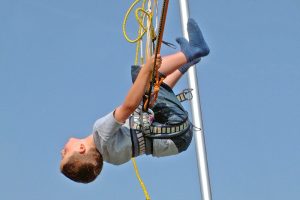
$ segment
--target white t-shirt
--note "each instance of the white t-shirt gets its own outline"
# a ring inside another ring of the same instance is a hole
[[[124,163],[130,160],[132,156],[132,146],[129,123],[129,119],[124,124],[117,122],[113,115],[113,111],[105,116],[97,120],[94,125],[93,130],[93,136],[95,144],[98,150],[102,155],[104,161],[115,165],[119,165]],[[153,142],[153,156],[159,157],[178,154],[178,150],[176,146],[172,140],[168,139],[155,139]]]

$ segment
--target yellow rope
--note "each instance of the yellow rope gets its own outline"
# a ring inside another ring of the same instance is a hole
[[[146,1],[147,0],[135,0],[126,13],[122,26],[123,34],[126,40],[131,43],[137,43],[136,45],[135,64],[136,66],[139,62],[139,51],[143,49],[141,47],[142,43],[142,39],[145,34],[147,31],[147,27],[144,26],[144,21],[146,20],[151,22],[152,20],[152,13],[146,11],[145,7]],[[135,16],[137,21],[139,25],[138,32],[138,36],[134,39],[130,39],[127,34],[126,31],[126,26],[129,15],[132,11],[133,9],[139,2],[143,2],[142,3],[141,7],[135,10]],[[134,167],[135,173],[138,180],[145,196],[146,200],[151,200],[145,185],[143,181],[140,176],[136,162],[134,158],[131,158]],[[140,63],[144,63],[144,57],[142,54],[140,57],[141,60]]]
[[[152,5],[150,0],[148,0],[148,6],[149,10],[145,10],[145,5],[147,0],[135,0],[130,7],[126,13],[124,19],[122,26],[123,34],[126,40],[131,43],[136,43],[135,65],[139,64],[139,57],[140,59],[140,64],[143,64],[145,59],[144,58],[144,53],[141,53],[140,58],[139,55],[139,51],[143,51],[142,43],[143,37],[147,32],[147,40],[145,49],[147,51],[145,52],[146,58],[152,55],[153,53],[152,46],[152,42],[155,38],[156,37],[155,32],[152,21],[153,17],[154,14],[153,14],[152,10],[155,10],[155,5],[157,9],[158,2],[158,0],[152,0],[155,3]],[[142,3],[141,7],[137,8],[135,11],[135,16],[139,26],[138,30],[138,34],[136,38],[134,39],[130,39],[127,34],[126,30],[126,26],[129,15],[137,4],[140,3],[141,1]],[[132,161],[136,175],[137,178],[140,184],[145,196],[146,200],[151,200],[145,185],[140,176],[136,162],[134,158],[131,158]],[[158,12],[156,9],[156,15]],[[143,24],[146,23],[146,25]]]
[[[124,18],[122,26],[123,34],[126,40],[131,43],[137,43],[136,49],[135,62],[133,63],[138,64],[139,62],[139,57],[138,52],[143,49],[141,49],[141,45],[143,37],[148,31],[151,32],[151,38],[155,37],[154,32],[153,23],[152,25],[153,12],[150,10],[146,10],[145,5],[147,0],[135,0],[127,11]],[[136,38],[134,39],[129,38],[126,29],[127,22],[130,14],[140,1],[143,4],[135,10],[135,14],[136,22],[137,20],[139,26],[138,30],[138,34]],[[141,60],[141,64],[143,64],[144,60],[144,55],[140,55]],[[151,6],[151,0],[148,0],[148,6]],[[155,3],[157,3],[157,0],[154,0]],[[147,25],[145,25],[144,26],[145,20]],[[149,47],[146,47],[146,52],[148,51],[147,48]]]
[[[140,18],[139,13],[140,12],[147,14],[147,12],[144,8],[145,2],[147,0],[143,0],[143,4],[141,8],[138,8],[135,12],[136,19],[138,22],[140,26],[143,30],[144,31],[140,33],[137,38],[133,39],[130,39],[127,34],[126,30],[126,26],[129,14],[131,13],[133,9],[141,0],[135,0],[135,1],[130,7],[126,13],[124,19],[122,27],[123,31],[123,34],[127,41],[131,43],[135,43],[141,39],[146,32],[146,28],[143,25],[143,23]]]
[[[151,200],[146,188],[146,187],[142,180],[140,176],[136,162],[134,158],[131,159],[133,164],[136,175],[143,190],[146,200]]]

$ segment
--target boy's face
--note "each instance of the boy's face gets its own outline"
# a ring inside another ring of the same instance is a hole
[[[64,147],[61,151],[61,158],[62,156],[61,164],[61,168],[65,162],[66,163],[69,157],[73,155],[73,153],[77,152],[80,153],[84,153],[85,151],[85,147],[81,139],[74,138],[70,138],[67,142]]]

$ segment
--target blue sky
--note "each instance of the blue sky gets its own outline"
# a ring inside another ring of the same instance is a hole
[[[1,158],[0,173],[0,199],[10,200],[95,199],[115,200],[122,199],[144,199],[130,162],[121,166],[105,165],[101,176],[94,183],[87,185],[75,184],[64,177],[59,173],[60,150],[69,136],[83,137],[91,132],[92,126],[96,119],[109,112],[122,102],[131,84],[130,67],[134,60],[134,46],[126,42],[122,34],[122,22],[126,11],[133,1],[25,0],[0,0],[0,154]],[[211,49],[211,54],[203,60],[197,67],[213,199],[228,200],[264,200],[299,199],[300,155],[300,133],[299,129],[300,115],[300,38],[300,2],[295,0],[254,0],[202,1],[190,0],[190,15],[198,22]],[[200,195],[194,142],[187,151],[177,156],[162,158],[155,158],[144,156],[137,159],[140,171],[152,199],[200,199]],[[178,1],[171,1],[169,9],[165,34],[165,40],[173,42],[181,33]],[[178,92],[188,86],[185,77],[174,91]],[[168,54],[176,51],[163,46],[162,54]],[[130,33],[134,33],[135,29],[133,19],[128,27]]]

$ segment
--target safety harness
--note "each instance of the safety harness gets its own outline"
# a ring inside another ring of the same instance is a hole
[[[152,123],[154,120],[154,114],[152,110],[148,108],[148,112],[142,112],[142,105],[140,105],[135,111],[132,115],[129,120],[131,136],[132,144],[132,157],[136,157],[140,155],[147,154],[145,155],[153,154],[153,139],[168,139],[176,137],[186,133],[187,130],[190,129],[190,123],[187,117],[180,123],[169,125],[153,125]],[[176,94],[177,99],[181,102],[192,99],[191,89],[186,89],[177,95]]]

